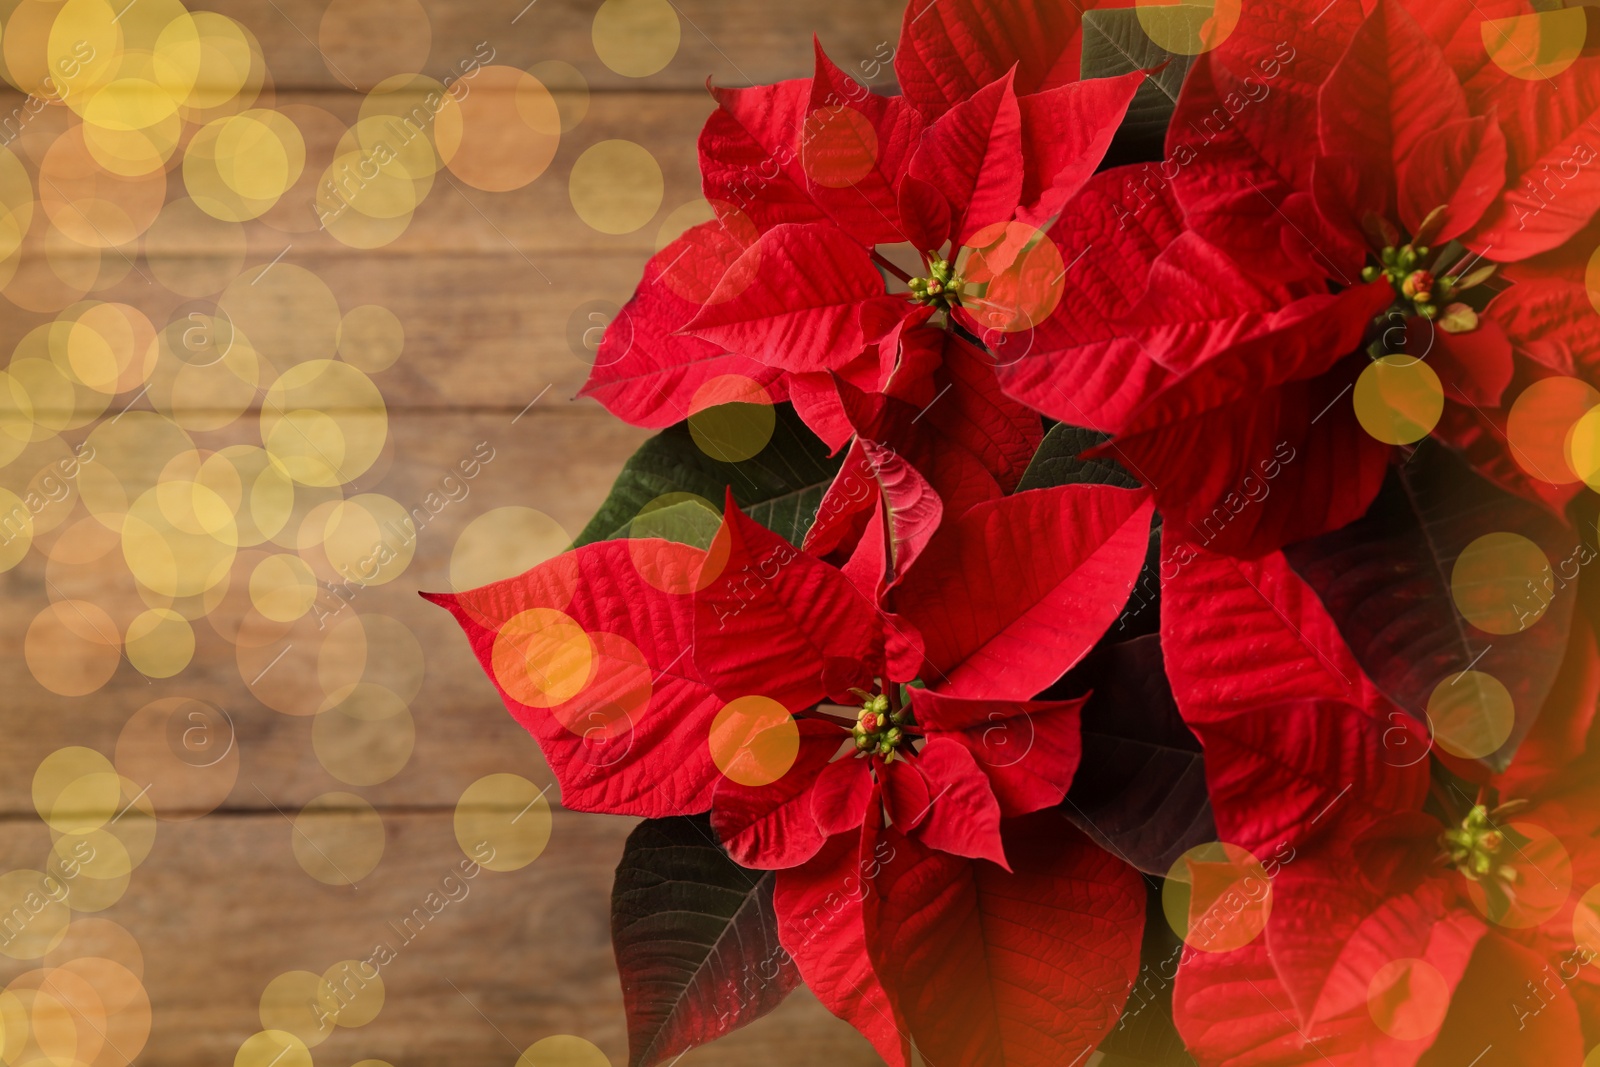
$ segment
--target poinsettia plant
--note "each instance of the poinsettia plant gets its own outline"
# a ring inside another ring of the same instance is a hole
[[[638,451],[571,550],[514,579],[432,598],[453,612],[513,717],[538,740],[570,809],[640,817],[617,872],[612,921],[634,1067],[663,1063],[763,1015],[802,982],[892,1064],[1577,1064],[1600,1037],[1600,801],[1589,743],[1600,693],[1594,561],[1600,461],[1600,252],[1600,57],[1587,48],[1592,10],[1528,0],[1260,0],[1200,6],[915,0],[905,12],[890,95],[856,83],[817,46],[814,76],[767,86],[719,89],[699,143],[704,193],[715,214],[658,252],[601,343],[585,394],[657,435]]]

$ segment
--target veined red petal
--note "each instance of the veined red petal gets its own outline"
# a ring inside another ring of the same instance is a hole
[[[916,626],[926,642],[929,685],[953,695],[1025,700],[1040,692],[1084,656],[1121,611],[1145,558],[1152,506],[1143,493],[1098,485],[1071,485],[1025,492],[976,506],[943,528],[897,591],[894,606]]]

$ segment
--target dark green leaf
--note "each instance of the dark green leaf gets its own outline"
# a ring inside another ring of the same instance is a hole
[[[732,862],[718,844],[706,816],[645,820],[630,835],[615,877],[612,899],[612,934],[628,1020],[631,1067],[651,1067],[754,1021],[777,1006],[800,981],[794,962],[780,944],[773,905],[773,872],[747,870]]]
[[[1104,1056],[1100,1067],[1191,1067],[1195,1062],[1187,1053],[1172,1018],[1173,983],[1185,947],[1169,925],[1162,908],[1160,882],[1146,878],[1147,912],[1139,971],[1118,1024],[1101,1042],[1099,1050]]]
[[[1503,770],[1534,723],[1562,663],[1576,597],[1575,579],[1580,565],[1577,536],[1542,509],[1487,482],[1444,446],[1425,439],[1410,460],[1394,468],[1365,517],[1342,529],[1284,549],[1289,563],[1313,587],[1364,671],[1391,700],[1426,723],[1430,698],[1441,683],[1465,687],[1476,699],[1451,704],[1459,710],[1493,701],[1476,683],[1486,673],[1510,691],[1515,715],[1510,737],[1484,761],[1495,770]],[[1537,620],[1510,634],[1488,634],[1474,627],[1455,606],[1452,572],[1463,550],[1481,535],[1514,533],[1532,540],[1568,578],[1515,591],[1506,606]]]
[[[737,504],[753,519],[797,545],[801,541],[843,459],[828,456],[826,446],[809,431],[788,404],[775,406],[776,420],[771,440],[757,456],[734,464],[710,458],[696,443],[686,422],[672,426],[650,439],[627,461],[604,504],[576,540],[576,546],[638,534],[702,544],[722,507],[726,488],[731,487]],[[634,530],[634,522],[646,508],[651,508],[641,530]]]
[[[1081,713],[1083,755],[1062,812],[1103,847],[1148,874],[1164,875],[1187,849],[1215,839],[1201,747],[1180,716],[1164,671],[1159,635],[1153,634],[1118,643],[1100,645],[1057,686],[1069,697],[1091,694]]]
[[[1056,423],[1046,435],[1018,484],[1018,491],[1081,483],[1113,485],[1124,488],[1139,488],[1141,483],[1114,460],[1103,458],[1079,458],[1082,453],[1108,440],[1108,435],[1063,423]]]
[[[1084,79],[1108,77],[1161,67],[1138,91],[1105,158],[1103,167],[1162,160],[1165,136],[1184,78],[1195,57],[1170,53],[1151,41],[1140,21],[1141,15],[1175,23],[1169,40],[1184,40],[1198,28],[1199,22],[1213,14],[1211,6],[1189,5],[1162,5],[1149,7],[1090,10],[1083,15],[1083,47],[1080,73]]]

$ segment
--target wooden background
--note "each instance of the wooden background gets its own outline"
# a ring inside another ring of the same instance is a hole
[[[526,0],[425,0],[434,38],[426,73],[441,73],[488,41],[498,63],[522,67],[553,58],[574,64],[589,82],[588,112],[541,179],[518,192],[491,194],[438,182],[404,238],[376,252],[349,250],[322,233],[292,236],[252,223],[247,268],[280,255],[326,280],[344,308],[375,302],[396,311],[407,333],[400,363],[376,377],[388,406],[392,452],[381,480],[359,488],[416,502],[481,439],[492,442],[497,458],[419,537],[415,561],[398,581],[363,592],[359,610],[389,614],[407,623],[425,651],[425,682],[413,702],[417,749],[400,775],[359,792],[381,811],[388,839],[382,864],[356,887],[331,888],[308,877],[293,858],[288,813],[326,791],[348,789],[321,768],[311,749],[311,719],[281,715],[258,703],[241,681],[232,648],[199,622],[194,663],[174,679],[151,682],[123,662],[108,685],[90,697],[58,698],[36,682],[20,652],[30,619],[51,600],[39,551],[0,578],[4,733],[0,752],[0,854],[4,870],[40,866],[51,837],[33,809],[29,784],[40,759],[63,745],[86,745],[110,756],[128,716],[155,697],[192,694],[224,707],[236,722],[242,769],[228,801],[206,818],[160,824],[153,851],[120,901],[103,914],[126,927],[141,945],[154,1022],[140,1065],[229,1065],[242,1040],[259,1028],[258,998],[274,975],[366,956],[463,855],[452,833],[452,810],[463,789],[482,775],[511,770],[542,785],[553,781],[534,743],[506,716],[450,619],[415,596],[416,590],[447,588],[450,552],[462,527],[489,508],[514,504],[541,509],[575,533],[599,504],[620,464],[645,436],[574,396],[588,369],[567,344],[568,317],[585,301],[626,299],[668,211],[696,196],[695,137],[711,106],[703,83],[745,84],[810,74],[814,31],[846,69],[896,42],[899,0],[818,0],[796,4],[727,0],[679,0],[682,46],[667,69],[642,81],[617,76],[598,62],[589,29],[600,0],[536,0],[512,23]],[[384,971],[387,1005],[372,1024],[339,1032],[311,1052],[320,1066],[377,1058],[395,1065],[512,1066],[521,1050],[549,1034],[580,1034],[623,1065],[627,1038],[608,930],[610,879],[631,821],[556,811],[549,849],[520,873],[486,873]],[[584,147],[613,136],[637,141],[652,151],[666,174],[666,195],[656,220],[627,236],[601,236],[584,225],[568,203],[567,172]],[[280,103],[313,103],[351,123],[361,97],[339,84],[313,46],[325,0],[219,0],[215,8],[243,22],[262,42]],[[683,1057],[685,1067],[758,1063],[853,1065],[879,1062],[864,1041],[802,991],[757,1025]],[[358,6],[364,68],[385,70],[384,56],[406,52],[380,0]],[[129,301],[159,323],[179,299],[133,273],[97,298]],[[0,317],[2,351],[48,316],[8,308]],[[50,109],[25,133],[22,148],[39,147],[60,129],[58,109]],[[68,593],[92,600],[113,595],[88,571]],[[163,254],[205,258],[211,251],[201,237]],[[325,166],[329,146],[309,143],[308,168]],[[0,982],[35,965],[3,959]],[[0,482],[19,492],[26,478],[14,464]],[[12,91],[0,103],[7,114],[22,98]],[[247,415],[238,438],[255,433]]]

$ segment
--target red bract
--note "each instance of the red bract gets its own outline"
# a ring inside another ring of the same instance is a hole
[[[745,518],[729,498],[724,524],[709,552],[658,541],[609,542],[584,547],[508,582],[440,600],[452,609],[515,716],[539,739],[572,808],[649,815],[705,810],[732,858],[747,867],[797,869],[795,886],[832,869],[851,848],[830,842],[889,840],[914,868],[896,869],[895,910],[862,915],[828,944],[885,969],[939,940],[908,941],[902,923],[918,915],[973,951],[997,951],[989,977],[964,968],[937,982],[920,965],[882,973],[883,994],[917,1028],[926,1052],[985,1047],[996,1063],[1044,1063],[1069,1045],[1091,1042],[1113,1023],[1133,960],[1139,913],[1136,876],[1051,817],[1052,839],[1005,822],[1060,803],[1078,766],[1080,701],[1031,701],[1094,645],[1124,603],[1144,558],[1152,506],[1141,492],[1080,484],[982,500],[958,512],[938,508],[893,552],[909,561],[900,586],[889,587],[882,505],[854,553],[879,580],[862,583]],[[1047,968],[1100,968],[1100,977],[1042,1000],[1027,989],[1023,943],[996,938],[979,914],[1010,915],[1019,906],[1059,941]],[[887,1038],[859,1015],[862,1000],[825,993],[840,968],[854,975],[862,964],[790,948],[821,996],[875,1038],[887,1057],[905,1055],[897,1030]],[[1010,1009],[967,1021],[958,1009],[966,984],[992,982],[995,1003],[1035,1017],[1021,1030]],[[894,481],[927,483],[917,469],[889,455]],[[1027,841],[1018,860],[1006,851],[1010,840]],[[780,892],[780,922],[799,921],[785,906]]]
[[[1515,772],[1472,785],[1437,770],[1425,730],[1374,690],[1312,593],[1279,556],[1246,562],[1191,550],[1171,557],[1163,604],[1163,639],[1177,703],[1205,746],[1214,812],[1222,839],[1275,858],[1265,931],[1243,947],[1195,942],[1179,975],[1174,1015],[1193,1055],[1204,1065],[1443,1064],[1497,1042],[1515,1062],[1564,1062],[1584,1048],[1572,998],[1585,996],[1593,949],[1574,941],[1571,890],[1594,880],[1592,768],[1568,765],[1581,753],[1600,688],[1589,630],[1576,630],[1567,662]],[[1534,1001],[1524,987],[1553,969],[1571,973]],[[1482,776],[1481,769],[1445,756],[1455,771]],[[1214,921],[1200,908],[1190,923]]]
[[[629,421],[656,426],[681,419],[709,402],[698,391],[714,378],[734,373],[751,378],[777,398],[792,395],[803,418],[831,445],[848,440],[834,393],[836,376],[862,389],[930,400],[946,385],[1015,409],[1003,417],[1015,421],[1022,409],[995,390],[991,367],[976,375],[971,366],[940,377],[939,347],[915,336],[934,309],[953,314],[967,329],[995,343],[1050,314],[1061,285],[1061,256],[1041,230],[1095,170],[1144,75],[1140,73],[1082,83],[1002,68],[948,108],[919,110],[908,97],[882,97],[854,82],[829,61],[818,46],[815,76],[764,87],[713,91],[719,105],[700,136],[703,188],[719,219],[693,229],[657,256],[633,298],[607,329],[586,392]],[[896,265],[878,247],[908,244],[921,257],[916,279]],[[1028,39],[1029,54],[1066,48],[1069,41]],[[969,10],[927,20],[927,27],[961,25]],[[891,294],[886,274],[908,285]]]
[[[1469,452],[1486,474],[1534,498],[1563,503],[1572,490],[1534,485],[1512,462],[1497,407],[1513,379],[1512,348],[1554,370],[1569,367],[1593,321],[1573,284],[1526,272],[1485,310],[1481,285],[1497,263],[1521,260],[1571,240],[1594,213],[1593,171],[1552,179],[1556,160],[1587,150],[1583,125],[1600,105],[1600,60],[1585,57],[1554,77],[1522,80],[1485,61],[1477,27],[1486,14],[1467,7],[1377,0],[1364,18],[1353,6],[1270,2],[1250,7],[1233,36],[1190,70],[1168,132],[1166,160],[1098,179],[1083,206],[1116,215],[1115,232],[1086,234],[1080,284],[1028,341],[1026,358],[1001,370],[1007,390],[1053,417],[1094,426],[1117,436],[1107,449],[1147,480],[1177,531],[1213,549],[1249,557],[1341,525],[1360,515],[1376,490],[1386,451],[1357,424],[1346,394],[1366,362],[1362,348],[1430,357],[1450,401],[1438,433]],[[1294,454],[1297,486],[1267,485],[1260,467],[1280,460]],[[1138,302],[1103,288],[1100,279],[1120,276]],[[1175,219],[1191,232],[1175,240]]]

